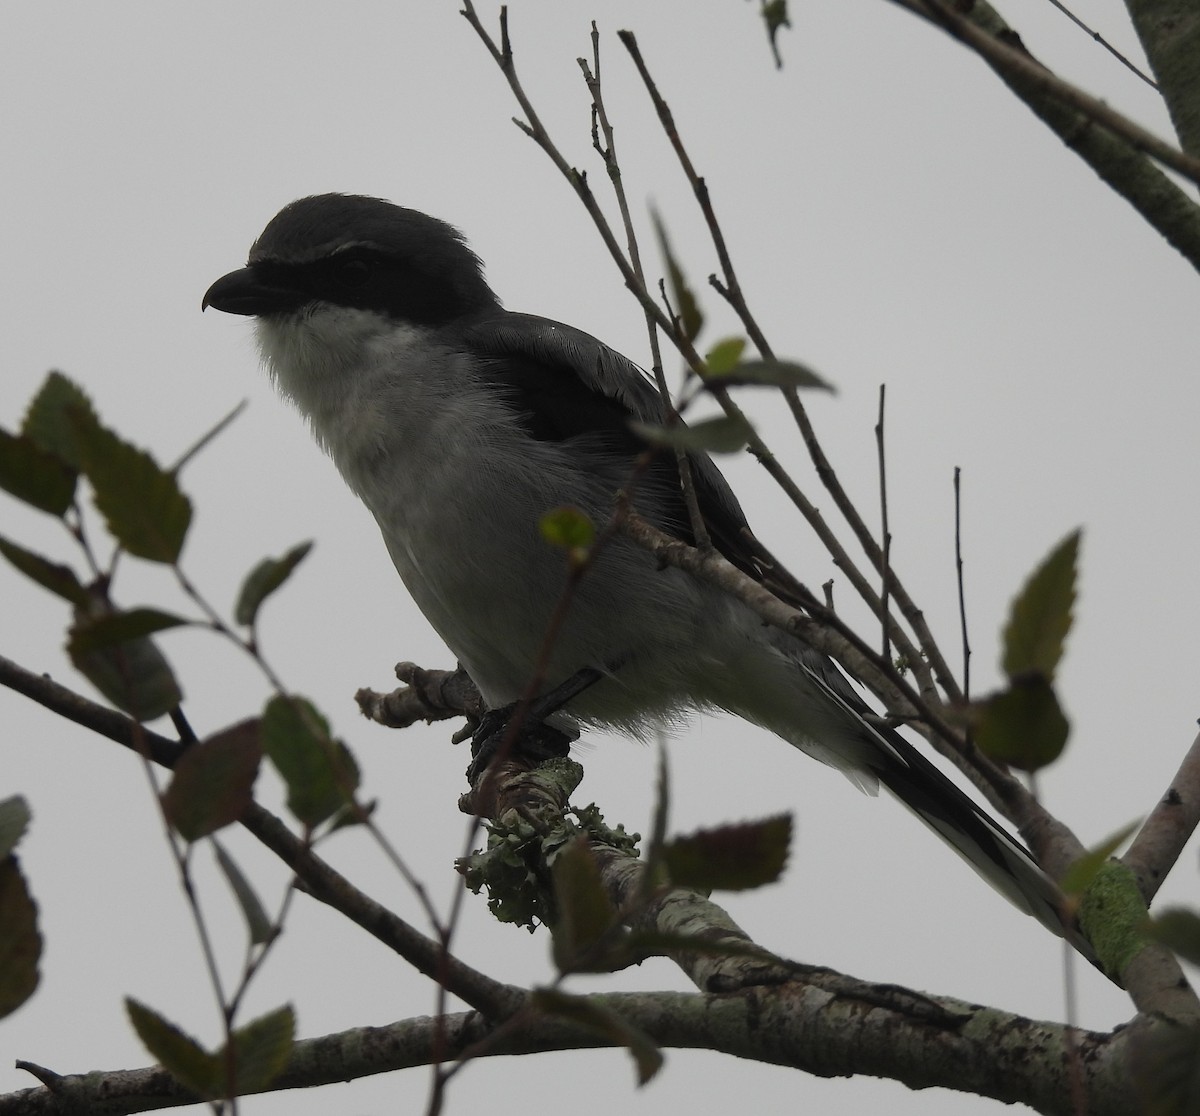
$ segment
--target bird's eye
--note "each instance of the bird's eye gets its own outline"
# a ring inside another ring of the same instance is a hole
[[[349,257],[336,261],[333,271],[334,277],[341,286],[348,289],[355,289],[363,287],[370,279],[372,268],[369,261],[361,257]]]

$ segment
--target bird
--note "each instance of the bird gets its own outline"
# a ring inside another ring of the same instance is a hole
[[[616,492],[630,485],[637,514],[676,539],[696,542],[674,452],[654,453],[636,423],[662,423],[660,394],[640,367],[587,333],[557,321],[505,309],[485,278],[482,264],[455,226],[373,196],[326,193],[294,200],[270,220],[249,251],[247,265],[214,281],[201,306],[253,318],[261,360],[280,394],[306,418],[315,439],[374,517],[406,590],[472,679],[490,710],[516,703],[532,677],[566,579],[566,562],[538,526],[548,510],[572,506],[600,525],[611,519]],[[1078,941],[1063,913],[1061,892],[1025,848],[870,707],[834,662],[790,633],[764,624],[746,604],[650,554],[618,533],[596,552],[575,587],[543,672],[547,691],[588,673],[594,679],[553,716],[559,725],[611,728],[640,738],[697,710],[725,710],[770,731],[872,794],[885,787],[1011,902],[1056,933]],[[715,462],[703,452],[688,452],[696,502],[713,547],[743,572],[761,581],[764,570],[741,507]]]

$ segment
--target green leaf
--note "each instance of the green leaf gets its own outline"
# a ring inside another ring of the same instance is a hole
[[[808,366],[798,362],[769,359],[755,359],[740,363],[723,373],[716,373],[716,377],[722,386],[771,386],[821,390],[834,392],[833,386]]]
[[[75,423],[72,419],[72,413],[84,415],[86,421],[96,422],[95,413],[90,400],[80,387],[59,372],[51,372],[30,404],[23,421],[21,432],[45,451],[52,454],[68,464],[77,473],[83,471],[75,436]]]
[[[1164,911],[1156,917],[1150,920],[1145,930],[1147,936],[1170,948],[1181,958],[1195,965],[1200,965],[1200,915],[1193,911],[1180,907],[1173,907]]]
[[[125,1003],[128,1016],[138,1036],[151,1055],[181,1084],[206,1099],[215,1099],[225,1094],[223,1065],[218,1055],[207,1052],[198,1042],[151,1008],[128,996]]]
[[[290,1005],[285,1005],[235,1030],[231,1036],[232,1060],[236,1080],[229,1091],[230,1095],[260,1092],[268,1088],[286,1066],[293,1047],[295,1027],[294,1012]]]
[[[12,565],[31,579],[53,593],[80,607],[86,607],[89,600],[87,591],[70,567],[55,563],[6,539],[0,538],[0,552]]]
[[[288,807],[300,822],[311,828],[333,816],[341,806],[351,801],[359,783],[359,772],[350,752],[330,735],[328,724],[311,703],[301,698],[276,696],[267,703],[261,723],[261,737],[263,749],[279,772],[288,788]]]
[[[160,468],[149,454],[127,443],[97,422],[93,416],[74,411],[72,415],[77,446],[84,470],[94,490],[96,505],[105,518],[109,530],[121,546],[131,554],[152,561],[173,564],[178,559],[191,518],[191,503],[181,491],[174,476]]]
[[[267,558],[258,563],[245,579],[241,587],[235,609],[236,622],[245,626],[254,625],[261,604],[284,583],[299,563],[307,556],[313,545],[312,541],[306,541],[293,547],[280,558]]]
[[[140,721],[152,720],[175,709],[182,700],[182,692],[166,659],[151,640],[145,637],[89,649],[90,631],[108,617],[82,617],[68,634],[67,651],[75,667],[112,703]]]
[[[1081,532],[1077,530],[1066,537],[1033,573],[1012,605],[1009,620],[1004,633],[1003,669],[1010,679],[1029,673],[1037,673],[1052,681],[1063,652],[1063,644],[1072,624],[1072,610],[1076,595],[1077,559]]]
[[[727,375],[736,367],[747,344],[747,340],[743,337],[736,336],[723,339],[712,346],[705,355],[705,362],[708,375],[719,377]]]
[[[784,814],[757,821],[704,830],[668,842],[662,853],[672,884],[699,890],[743,890],[774,882],[779,878],[786,864],[791,837],[791,816]]]
[[[31,813],[26,799],[19,794],[0,800],[0,858],[7,857],[15,848],[24,834],[31,819]]]
[[[534,989],[531,998],[533,1006],[545,1013],[596,1033],[612,1044],[622,1046],[629,1050],[635,1061],[638,1085],[644,1085],[654,1077],[663,1064],[663,1056],[657,1044],[644,1032],[607,1007],[594,1000],[568,994],[555,989]]]
[[[259,741],[259,722],[247,719],[187,747],[175,766],[170,783],[162,796],[165,814],[178,833],[187,841],[194,841],[236,821],[249,807],[262,753]]]
[[[586,552],[595,540],[595,526],[591,519],[584,511],[572,506],[561,506],[545,513],[539,521],[539,530],[544,540],[554,546],[573,551]]]
[[[1060,707],[1052,686],[1044,676],[1034,675],[1014,680],[1010,688],[984,700],[975,707],[971,717],[975,731],[975,741],[982,751],[992,759],[1028,771],[1034,771],[1053,762],[1063,752],[1069,733],[1069,723]]]
[[[1065,894],[1081,894],[1086,891],[1101,869],[1141,824],[1140,819],[1123,827],[1072,863],[1060,879],[1060,886]]]
[[[15,856],[9,855],[0,859],[0,1018],[11,1013],[33,995],[40,978],[38,968],[42,947],[42,940],[37,924],[37,907],[29,891]]]
[[[0,487],[21,501],[50,514],[61,517],[71,505],[75,492],[76,474],[63,460],[47,452],[26,436],[17,436],[0,429]]]
[[[731,453],[743,449],[753,434],[753,427],[743,418],[731,416],[720,416],[690,425],[678,423],[667,426],[634,421],[629,424],[632,430],[650,444],[691,451],[714,453]]]
[[[234,860],[214,837],[212,842],[218,864],[232,890],[241,910],[246,923],[252,945],[262,945],[274,938],[275,930],[253,888]]]
[[[190,624],[188,619],[153,608],[140,607],[134,609],[109,612],[103,615],[78,618],[72,630],[72,643],[77,652],[81,653],[133,642],[156,632]]]
[[[652,210],[651,216],[666,265],[667,274],[674,310],[678,317],[681,329],[688,340],[694,341],[702,329],[704,319],[697,300],[687,281],[685,274],[673,254],[664,224],[657,212]]]
[[[578,837],[556,853],[551,866],[551,872],[557,916],[552,928],[554,961],[561,972],[581,971],[598,972],[610,971],[628,963],[628,956],[612,948],[617,942],[617,913],[604,888],[598,864],[586,838]]]

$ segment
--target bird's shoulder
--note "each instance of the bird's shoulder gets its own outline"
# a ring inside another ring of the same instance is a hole
[[[622,454],[632,475],[633,462],[650,447],[630,422],[660,423],[664,409],[657,389],[640,366],[586,332],[566,324],[534,315],[498,310],[468,323],[463,339],[471,352],[481,359],[481,371],[491,386],[502,389],[510,406],[521,416],[529,434],[539,440],[575,443],[580,449]],[[741,570],[761,580],[762,564],[740,504],[719,469],[706,453],[687,453],[701,516],[717,549]],[[643,474],[642,486],[654,491],[658,525],[680,539],[695,542],[682,494],[677,463],[671,450],[659,450]]]

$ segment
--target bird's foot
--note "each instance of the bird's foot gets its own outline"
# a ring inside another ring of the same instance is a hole
[[[519,724],[514,727],[510,723],[522,704],[518,702],[485,712],[474,729],[471,746],[472,759],[466,773],[469,782],[473,784],[480,774],[501,754],[506,757],[519,755],[536,763],[567,756],[571,744],[580,735],[576,729],[564,730],[547,724],[546,719],[602,677],[601,671],[585,667],[555,689],[527,704]]]

